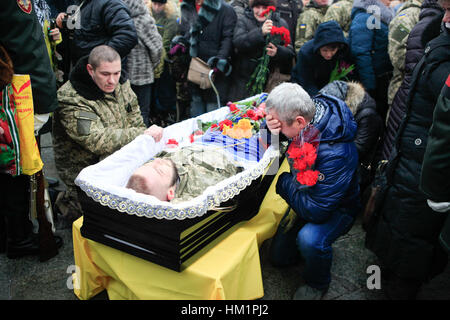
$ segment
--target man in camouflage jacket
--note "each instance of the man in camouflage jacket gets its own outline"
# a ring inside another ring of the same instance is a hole
[[[324,15],[326,14],[328,7],[328,0],[311,0],[304,10],[300,15],[297,21],[297,24],[295,40],[295,51],[298,52],[302,45],[313,38],[316,30],[319,24],[323,22]]]
[[[346,38],[348,34],[351,22],[351,12],[353,5],[353,0],[340,0],[334,3],[328,8],[324,17],[323,22],[334,20],[339,24],[342,29]]]
[[[394,68],[393,71],[393,76],[390,82],[388,90],[388,104],[391,105],[395,95],[401,84],[404,76],[405,68],[405,59],[408,37],[411,30],[417,23],[419,20],[419,16],[423,0],[407,0],[400,8],[397,12],[396,15],[389,24],[389,36],[388,51],[391,62]]]
[[[64,219],[70,222],[79,217],[82,213],[81,207],[78,201],[74,180],[80,171],[85,167],[94,164],[129,143],[139,135],[147,132],[141,114],[137,98],[131,88],[128,80],[122,83],[119,82],[121,68],[120,57],[116,51],[110,47],[102,45],[93,49],[89,57],[81,58],[70,74],[69,79],[57,92],[59,107],[54,113],[53,126],[53,141],[55,156],[55,163],[60,177],[67,187],[67,191],[58,195],[55,205],[62,215]]]

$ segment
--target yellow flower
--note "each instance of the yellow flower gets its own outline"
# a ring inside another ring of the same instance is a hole
[[[252,129],[252,125],[249,119],[240,119],[236,126],[236,127],[240,128],[244,130]]]
[[[223,125],[222,133],[223,135],[227,135],[227,132],[231,130],[231,127],[227,125]]]
[[[252,126],[251,122],[247,119],[241,119],[235,126],[231,128],[228,126],[224,125],[223,128],[222,134],[228,135],[230,137],[235,139],[250,138],[252,137]]]

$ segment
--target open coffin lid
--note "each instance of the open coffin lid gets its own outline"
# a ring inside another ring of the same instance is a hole
[[[260,205],[276,173],[280,153],[278,149],[270,145],[258,161],[247,161],[241,158],[237,160],[245,169],[241,172],[205,189],[201,195],[188,201],[178,203],[164,202],[152,196],[139,193],[125,187],[130,176],[137,168],[166,148],[169,140],[174,139],[179,143],[178,148],[192,144],[190,134],[198,129],[198,119],[207,122],[225,119],[230,112],[228,106],[172,125],[164,129],[164,135],[160,143],[155,143],[152,137],[144,135],[139,136],[130,143],[98,163],[83,169],[74,181],[79,188],[79,197],[85,213],[81,232],[84,237],[107,245],[179,272],[183,263],[235,224],[250,219],[258,213]]]

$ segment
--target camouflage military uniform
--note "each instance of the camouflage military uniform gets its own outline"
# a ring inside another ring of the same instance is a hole
[[[395,95],[401,85],[404,75],[404,67],[406,50],[408,37],[411,30],[417,23],[419,20],[420,8],[422,4],[422,0],[407,0],[398,11],[396,15],[389,24],[389,38],[388,51],[392,64],[394,68],[393,72],[393,76],[390,82],[388,90],[388,104],[391,105]]]
[[[297,22],[295,45],[296,53],[302,45],[313,38],[318,25],[323,22],[324,14],[325,16],[328,6],[319,7],[313,0],[310,3],[300,15]]]
[[[158,157],[169,158],[176,164],[180,178],[180,182],[176,191],[176,196],[172,203],[187,201],[201,195],[207,187],[212,186],[234,175],[243,170],[238,164],[231,161],[224,155],[217,150],[218,147],[208,147],[196,144],[182,148],[174,152],[168,152],[164,151],[158,155]]]
[[[55,204],[65,218],[72,220],[81,215],[80,208],[77,198],[74,180],[80,171],[85,167],[96,163],[125,145],[144,132],[146,128],[143,121],[136,96],[132,90],[129,81],[118,85],[113,94],[101,94],[95,98],[91,97],[87,98],[79,93],[74,87],[71,79],[60,88],[57,94],[60,107],[54,112],[53,127],[53,141],[55,156],[55,162],[59,177],[67,187],[66,194],[60,194]],[[99,89],[93,81],[88,82],[90,78],[81,78],[87,82],[87,86],[98,94]],[[79,86],[78,81],[75,86]]]
[[[346,38],[348,34],[351,22],[351,12],[353,5],[353,0],[341,0],[332,4],[327,10],[322,22],[330,21],[331,20],[335,20],[339,24],[342,29]]]

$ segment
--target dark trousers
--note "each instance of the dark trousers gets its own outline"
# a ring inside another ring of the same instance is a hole
[[[22,175],[15,177],[8,174],[0,173],[0,243],[1,241],[0,247],[3,251],[6,246],[6,238],[8,237],[9,241],[16,242],[21,241],[26,238],[32,233],[32,221],[29,219],[30,193],[29,189],[30,185],[30,177],[26,175]]]
[[[149,127],[150,125],[150,119],[149,121],[150,113],[150,109],[152,94],[152,85],[154,84],[141,85],[139,86],[131,84],[131,87],[138,99],[138,101],[143,119],[146,126]]]
[[[392,72],[388,72],[383,74],[376,77],[376,89],[372,92],[372,96],[376,102],[377,111],[382,118],[384,123],[386,119],[387,113],[389,107],[388,102],[388,89],[390,81],[392,77]]]

